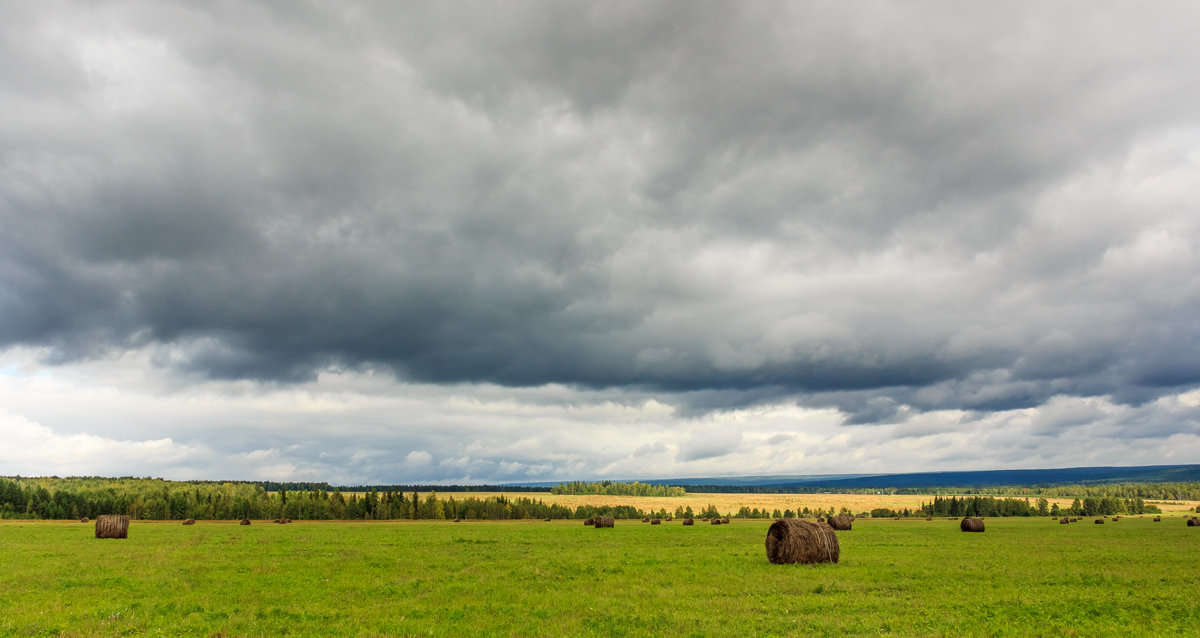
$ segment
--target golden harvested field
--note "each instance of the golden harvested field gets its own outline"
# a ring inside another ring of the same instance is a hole
[[[616,506],[627,505],[647,511],[665,508],[670,512],[679,507],[691,507],[695,512],[712,504],[721,512],[735,512],[743,506],[760,509],[801,510],[807,506],[810,510],[846,507],[855,513],[866,512],[876,508],[886,508],[895,510],[914,509],[933,500],[934,496],[926,494],[771,494],[717,493],[690,493],[680,497],[651,497],[592,495],[555,495],[548,492],[439,492],[438,497],[442,499],[484,498],[502,496],[510,499],[530,498],[573,508],[583,505],[601,506],[605,505]],[[1182,501],[1177,503],[1154,502],[1165,512],[1193,511],[1200,501]],[[1064,508],[1069,507],[1074,499],[1068,498],[1047,498],[1051,504],[1057,503]],[[419,494],[423,500],[429,492]],[[1037,496],[1030,496],[1031,502],[1036,501]],[[352,493],[343,493],[348,497]]]
[[[439,499],[485,498],[503,496],[510,499],[529,498],[540,500],[550,505],[556,504],[573,508],[583,505],[599,506],[606,505],[615,506],[628,505],[648,512],[664,508],[671,513],[678,507],[690,507],[696,512],[712,504],[722,513],[732,513],[743,507],[801,511],[805,506],[811,510],[847,507],[853,513],[867,512],[876,508],[886,508],[895,510],[914,509],[933,500],[934,496],[929,494],[783,494],[691,493],[681,497],[651,497],[592,495],[555,495],[548,492],[438,492]],[[1200,501],[1159,501],[1147,500],[1147,504],[1155,504],[1165,513],[1195,511]],[[1046,498],[1052,504],[1056,503],[1063,508],[1070,507],[1074,498]],[[362,497],[364,492],[343,492],[347,499],[352,493]],[[422,492],[419,497],[424,499],[429,492]],[[1030,501],[1035,502],[1038,496],[1029,496]]]

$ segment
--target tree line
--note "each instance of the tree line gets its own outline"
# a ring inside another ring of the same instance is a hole
[[[470,519],[502,520],[540,518],[585,519],[598,514],[622,518],[793,518],[853,514],[861,517],[924,516],[995,516],[1100,515],[1154,513],[1160,510],[1139,496],[1083,496],[1067,508],[1049,504],[1044,496],[1031,503],[1029,498],[977,496],[935,496],[932,502],[913,510],[874,509],[868,512],[852,512],[847,508],[782,510],[741,507],[737,512],[719,512],[713,504],[695,511],[690,505],[646,510],[629,506],[563,506],[531,497],[477,496],[439,498],[438,494],[387,490],[344,493],[323,483],[311,490],[268,490],[259,482],[181,482],[147,478],[58,477],[24,478],[0,478],[0,518],[55,519],[93,518],[102,514],[121,514],[144,520],[227,520],[239,518],[317,520]],[[573,483],[562,484],[566,490],[552,493],[612,494],[682,496],[682,487],[623,483]]]
[[[686,489],[680,486],[649,484],[635,482],[604,481],[592,482],[575,481],[557,484],[550,489],[551,494],[584,495],[617,495],[647,497],[683,497],[686,493]]]

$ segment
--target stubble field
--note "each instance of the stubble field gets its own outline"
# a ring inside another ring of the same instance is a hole
[[[0,521],[0,634],[87,636],[138,635],[510,635],[514,636],[611,635],[755,636],[814,635],[1180,635],[1199,627],[1200,530],[1172,516],[1157,524],[1146,518],[1124,518],[1118,522],[1059,525],[1047,519],[988,519],[985,534],[960,533],[956,520],[859,520],[852,531],[838,533],[842,556],[839,564],[778,566],[767,563],[763,544],[769,521],[736,521],[730,526],[663,524],[618,521],[614,529],[589,529],[577,521],[295,523],[288,525],[201,522],[194,526],[134,521],[125,540],[94,540],[90,523]]]

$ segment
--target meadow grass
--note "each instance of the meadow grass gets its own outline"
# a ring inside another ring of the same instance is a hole
[[[1059,525],[1047,519],[988,519],[985,534],[960,533],[957,520],[858,520],[850,532],[838,532],[842,556],[839,564],[778,566],[767,563],[763,544],[770,521],[737,521],[727,526],[663,524],[618,521],[615,529],[587,529],[579,521],[449,522],[302,522],[285,525],[200,522],[195,525],[133,521],[128,540],[96,540],[90,523],[0,521],[0,635],[90,635],[493,635],[538,636],[587,635],[777,636],[802,634],[983,635],[1153,635],[1191,633],[1200,625],[1200,531],[1173,517],[1161,523],[1130,517],[1115,523]]]

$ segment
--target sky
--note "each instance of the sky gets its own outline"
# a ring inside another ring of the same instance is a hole
[[[1200,64],[1200,5],[1192,2],[535,2],[463,3],[49,1],[0,5],[0,475],[89,475],[372,483],[468,483],[1200,463]]]

